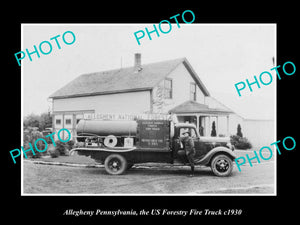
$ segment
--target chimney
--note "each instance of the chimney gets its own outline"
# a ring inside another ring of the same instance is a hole
[[[134,71],[137,72],[141,71],[142,70],[141,61],[141,53],[135,53],[134,64]]]

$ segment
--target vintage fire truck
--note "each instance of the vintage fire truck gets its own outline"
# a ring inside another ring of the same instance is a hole
[[[189,131],[194,141],[196,153],[195,158],[195,165],[202,165],[211,167],[213,173],[218,176],[230,176],[233,166],[233,161],[236,157],[233,148],[230,144],[229,137],[200,137],[195,125],[186,123],[177,123],[167,120],[140,120],[126,121],[84,120],[80,120],[76,128],[77,135],[76,148],[72,149],[71,152],[76,152],[80,155],[89,156],[98,162],[104,164],[106,172],[113,175],[122,174],[136,164],[151,162],[160,163],[167,163],[175,165],[189,165],[183,146],[181,142],[181,137],[184,132]]]

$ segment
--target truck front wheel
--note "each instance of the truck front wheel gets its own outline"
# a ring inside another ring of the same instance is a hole
[[[112,175],[118,175],[123,174],[127,167],[127,161],[122,155],[116,154],[112,154],[108,156],[107,156],[104,162],[104,164],[106,172]]]
[[[211,164],[211,168],[213,172],[216,176],[222,176],[220,177],[229,176],[231,173],[233,168],[233,164],[231,159],[226,155],[222,154],[219,154],[212,159]]]

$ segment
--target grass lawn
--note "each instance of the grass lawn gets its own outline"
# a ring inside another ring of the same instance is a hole
[[[97,163],[93,159],[89,157],[76,155],[71,155],[73,156],[60,156],[56,158],[51,158],[50,156],[46,157],[38,158],[32,158],[29,160],[37,161],[52,162],[67,163],[82,164],[86,164],[90,165]]]

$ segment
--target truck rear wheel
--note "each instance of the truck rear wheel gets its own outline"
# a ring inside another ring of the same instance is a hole
[[[226,155],[222,154],[219,154],[212,159],[211,164],[211,168],[213,172],[216,176],[224,177],[225,176],[229,176],[231,173],[233,168],[233,164],[231,159]]]
[[[106,172],[112,175],[118,175],[123,174],[127,167],[127,161],[122,155],[116,154],[112,154],[108,156],[107,156],[104,162],[104,164]]]

